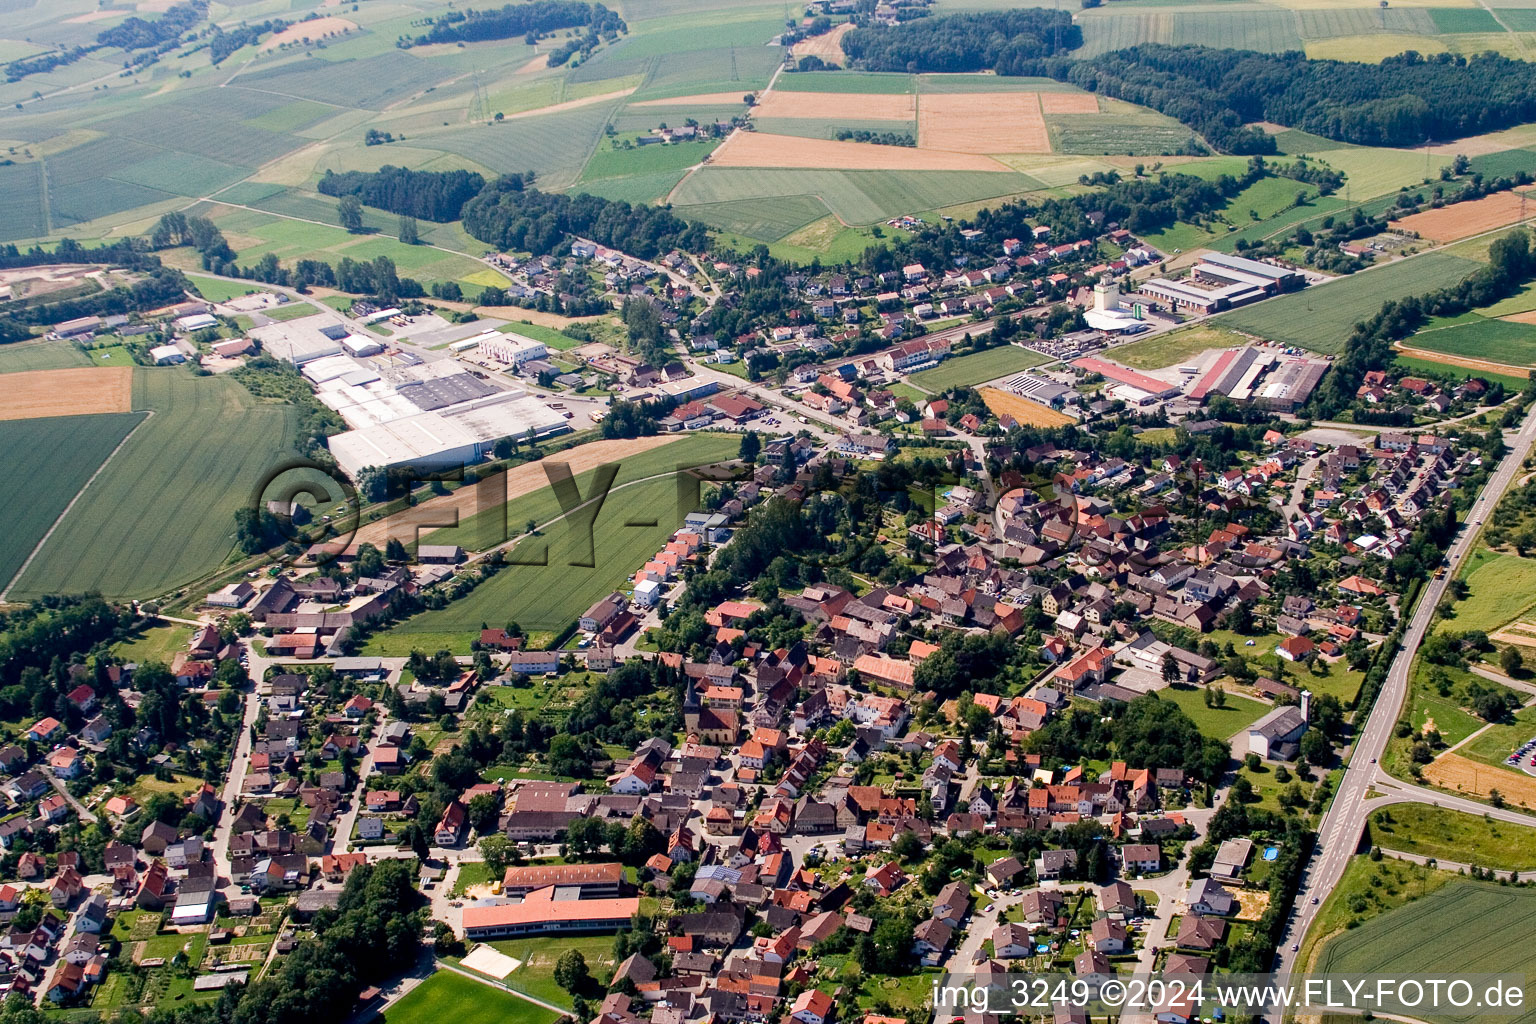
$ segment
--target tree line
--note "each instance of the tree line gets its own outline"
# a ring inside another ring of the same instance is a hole
[[[665,209],[613,201],[587,194],[569,195],[543,192],[530,187],[529,176],[513,174],[496,179],[462,207],[463,228],[475,238],[505,250],[527,251],[535,255],[550,255],[564,248],[573,234],[642,258],[653,258],[675,248],[700,252],[708,245],[708,233],[704,225],[688,223]]]
[[[237,26],[230,29],[217,31],[209,41],[211,64],[218,65],[239,49],[257,43],[264,34],[283,32],[291,23],[279,18],[255,24]]]
[[[865,70],[909,72],[972,72],[990,70],[1002,75],[1037,74],[1041,59],[1082,46],[1082,34],[1069,12],[1034,8],[989,11],[924,18],[889,27],[857,27],[842,38],[843,52]]]
[[[589,3],[578,0],[536,0],[532,3],[509,4],[503,7],[483,10],[451,11],[437,17],[428,31],[415,39],[415,45],[496,40],[527,36],[532,41],[558,29],[585,28],[599,34],[627,32],[627,25],[618,14],[599,3]]]
[[[354,171],[339,173],[328,170],[316,187],[320,193],[334,197],[353,196],[366,205],[396,213],[444,223],[459,219],[463,206],[485,187],[485,178],[478,173],[464,170],[436,172],[418,171],[387,164],[375,172]]]
[[[98,33],[97,40],[101,45],[127,50],[148,49],[178,42],[182,34],[188,31],[206,15],[207,0],[192,0],[170,7],[160,18],[150,21],[134,16],[129,17],[119,24]]]
[[[1431,139],[1462,138],[1536,120],[1536,65],[1490,53],[1474,55],[1404,53],[1376,64],[1309,59],[1299,52],[1274,54],[1204,47],[1147,44],[1084,60],[1044,61],[1047,75],[1110,96],[1152,107],[1189,125],[1215,146],[1232,153],[1275,153],[1275,140],[1249,122],[1270,121],[1340,141],[1370,146],[1418,146]]]

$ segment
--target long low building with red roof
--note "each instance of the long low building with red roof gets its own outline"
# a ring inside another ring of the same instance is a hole
[[[1175,397],[1181,390],[1176,386],[1130,369],[1095,357],[1084,357],[1073,361],[1073,366],[1086,371],[1099,374],[1110,380],[1131,386],[1159,398]]]
[[[584,897],[618,897],[622,891],[623,865],[616,862],[591,864],[510,866],[506,869],[503,880],[503,893],[507,896],[531,892],[549,887],[577,888]]]
[[[577,895],[575,890],[552,886],[528,893],[521,902],[466,907],[463,913],[464,935],[468,941],[527,935],[592,931],[609,931],[627,927],[639,908],[639,899],[635,897],[594,899],[560,898],[563,894]]]

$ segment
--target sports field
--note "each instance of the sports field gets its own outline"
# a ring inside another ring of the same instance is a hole
[[[232,550],[235,510],[250,501],[254,489],[287,453],[295,437],[292,410],[287,406],[259,404],[238,382],[224,377],[194,377],[183,368],[134,368],[133,407],[153,414],[107,465],[80,503],[68,513],[13,589],[12,597],[29,598],[48,593],[78,593],[97,589],[109,598],[147,598],[161,594],[216,568]]]
[[[1317,970],[1328,973],[1378,973],[1414,976],[1440,976],[1464,972],[1528,974],[1536,964],[1536,945],[1528,941],[1530,916],[1536,912],[1536,892],[1486,883],[1455,880],[1425,897],[1368,921],[1330,941],[1319,956]],[[1437,1024],[1463,1019],[1421,1009],[1415,1015]],[[1525,1024],[1536,1018],[1536,1010],[1500,1018]]]
[[[1480,265],[1473,261],[1434,251],[1375,269],[1366,270],[1216,316],[1210,323],[1290,345],[1296,345],[1327,354],[1340,353],[1353,325],[1378,311],[1385,301],[1436,290],[1472,274]]]
[[[439,970],[390,1007],[380,1018],[386,1024],[433,1024],[450,1019],[458,1024],[552,1024],[560,1015],[494,986],[485,984],[447,970]]]
[[[111,452],[143,418],[142,412],[50,418],[16,419],[0,422],[0,444],[5,472],[0,475],[0,507],[7,509],[7,529],[0,536],[0,591],[7,586],[36,544]]]
[[[945,360],[939,366],[914,375],[909,379],[918,386],[937,395],[954,388],[976,385],[1047,362],[1049,358],[1032,350],[1012,345],[1006,345],[973,354]]]

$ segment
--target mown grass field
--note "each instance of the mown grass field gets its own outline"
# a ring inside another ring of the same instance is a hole
[[[1184,330],[1172,331],[1152,338],[1113,348],[1108,355],[1116,361],[1137,369],[1157,369],[1181,364],[1206,350],[1232,347],[1245,344],[1247,339],[1233,331],[1201,326]]]
[[[1192,719],[1203,734],[1225,742],[1271,710],[1269,705],[1232,693],[1226,693],[1224,706],[1219,708],[1205,706],[1206,695],[1203,688],[1178,686],[1156,690],[1157,698],[1174,702]]]
[[[134,371],[134,409],[153,413],[93,483],[90,499],[73,508],[15,586],[13,597],[28,598],[50,593],[77,593],[96,590],[111,598],[146,598],[164,593],[211,570],[227,557],[233,544],[235,511],[249,502],[258,483],[289,454],[296,435],[291,407],[259,403],[234,379],[192,376],[183,369],[138,367]]]
[[[0,421],[0,461],[5,471],[0,476],[0,502],[7,510],[7,528],[0,538],[0,590],[5,587],[71,500],[127,433],[143,419],[143,413],[130,412],[53,418]]]
[[[1536,868],[1536,829],[1506,823],[1446,809],[1421,804],[1405,803],[1392,805],[1372,813],[1369,822],[1373,842],[1385,848],[1450,862],[1504,870],[1528,870]]]
[[[379,1018],[389,1024],[435,1024],[443,1020],[452,1020],[461,1024],[552,1024],[560,1015],[498,988],[446,970],[440,970],[392,1006]]]
[[[1414,976],[1435,976],[1463,972],[1527,974],[1536,964],[1536,946],[1525,940],[1531,915],[1536,911],[1536,891],[1456,879],[1419,900],[1367,921],[1326,944],[1318,960],[1318,970],[1331,973],[1381,973]],[[1423,1019],[1436,1022],[1461,1019],[1425,1009],[1416,1011]],[[1526,1023],[1536,1017],[1536,1011],[1529,1011],[1503,1019]]]
[[[937,394],[959,387],[968,387],[1021,371],[1048,361],[1047,357],[1035,351],[1012,345],[1006,345],[972,354],[945,360],[936,367],[913,375],[911,381],[925,390]]]
[[[1231,328],[1286,344],[1331,354],[1340,353],[1353,325],[1376,312],[1385,301],[1435,290],[1461,279],[1478,269],[1478,263],[1435,251],[1375,269],[1368,270],[1218,315],[1211,321],[1215,326]]]
[[[1536,325],[1492,319],[1480,318],[1435,330],[1422,331],[1405,340],[1404,344],[1410,347],[1489,360],[1514,366],[1536,366]]]
[[[92,365],[90,357],[71,341],[40,340],[33,342],[22,342],[0,346],[0,374],[27,371],[83,367]]]

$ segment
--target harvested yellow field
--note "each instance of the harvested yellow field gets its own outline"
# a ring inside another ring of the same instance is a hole
[[[1529,194],[1522,196],[1521,190],[1509,190],[1491,194],[1478,199],[1417,213],[1390,223],[1398,230],[1414,232],[1425,238],[1438,242],[1451,242],[1515,223],[1536,213],[1536,207],[1531,206]]]
[[[846,61],[841,45],[842,37],[854,27],[851,21],[837,25],[827,32],[798,42],[791,47],[791,52],[795,57],[815,56],[827,63],[842,66]]]
[[[1040,103],[1044,114],[1092,114],[1099,113],[1100,109],[1097,96],[1089,93],[1044,92],[1040,94]]]
[[[646,100],[633,103],[632,107],[671,107],[739,104],[743,102],[743,98],[751,90],[740,90],[742,91],[701,94]]]
[[[987,408],[996,416],[1009,415],[1020,424],[1045,427],[1061,426],[1075,422],[1070,416],[1009,392],[994,388],[981,388],[979,392]]]
[[[116,367],[91,367],[17,372],[5,375],[6,397],[0,408],[0,420],[10,420],[131,411],[132,383],[132,366]]]
[[[1006,166],[988,157],[967,152],[941,152],[935,150],[794,137],[766,133],[737,131],[710,156],[711,166],[778,168],[830,168],[842,170],[903,170],[1008,171]]]
[[[294,23],[282,32],[274,35],[261,46],[262,51],[274,50],[285,44],[314,41],[355,31],[358,27],[355,22],[339,17],[328,16]]]
[[[1496,788],[1509,804],[1521,807],[1536,807],[1536,778],[1478,763],[1455,753],[1447,753],[1438,758],[1424,769],[1423,775],[1432,785],[1451,791],[1485,798]]]
[[[1410,357],[1441,363],[1467,370],[1474,373],[1481,372],[1528,378],[1531,372],[1529,368],[1509,365],[1463,356],[1417,348],[1398,344],[1397,350]],[[1536,310],[1500,318],[1524,323],[1536,323]]]
[[[1316,60],[1334,60],[1375,63],[1412,49],[1424,54],[1447,52],[1447,48],[1443,42],[1431,36],[1399,33],[1374,33],[1305,41],[1304,50],[1307,57]]]
[[[1536,310],[1529,310],[1504,316],[1499,318],[1508,321],[1527,324],[1536,324]]]
[[[916,116],[916,97],[911,94],[866,94],[770,91],[761,96],[753,111],[756,116],[774,118],[882,120],[910,121]]]
[[[393,537],[407,544],[416,543],[418,524],[424,521],[441,522],[447,519],[442,513],[455,510],[461,523],[478,511],[476,487],[466,486],[446,495],[430,499],[409,510],[360,526],[352,540],[357,543],[371,543],[381,548]],[[633,439],[596,440],[550,457],[548,461],[566,463],[574,477],[608,462],[614,462],[675,441],[677,436],[663,434]],[[516,466],[504,473],[506,500],[511,500],[551,486],[541,460]],[[498,499],[502,492],[500,485],[492,484]],[[424,518],[423,511],[432,512]]]
[[[960,94],[924,94],[918,108],[919,148],[967,153],[1050,153],[1051,148],[1038,94],[1030,92],[1001,92]]]

